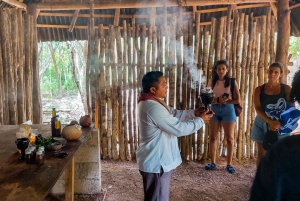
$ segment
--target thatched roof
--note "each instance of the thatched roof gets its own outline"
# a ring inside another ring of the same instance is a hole
[[[248,1],[242,0],[171,0],[167,1],[159,0],[145,0],[141,1],[133,0],[94,0],[94,7],[95,27],[102,23],[105,29],[110,25],[121,26],[124,20],[132,26],[133,18],[136,24],[146,24],[148,28],[151,21],[155,18],[155,25],[159,26],[165,12],[164,5],[167,10],[167,15],[178,14],[181,6],[183,10],[183,16],[191,18],[195,12],[201,12],[201,20],[200,24],[209,25],[212,17],[218,18],[222,16],[226,16],[228,6],[234,4],[236,9],[240,12],[248,14],[253,13],[253,17],[259,17],[266,14],[269,7],[276,14],[276,0],[252,0]],[[2,0],[8,3],[0,2],[0,8],[10,5],[20,7],[37,8],[37,17],[38,37],[39,41],[58,40],[58,41],[73,40],[87,40],[87,30],[90,14],[90,5],[88,0],[34,0],[25,0],[22,4],[15,0]],[[290,2],[291,16],[291,35],[300,36],[300,4],[295,0]]]

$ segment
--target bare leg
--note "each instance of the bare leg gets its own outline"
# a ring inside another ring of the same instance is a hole
[[[222,123],[223,125],[225,138],[227,143],[227,165],[231,165],[232,160],[234,151],[234,134],[235,122],[230,122],[232,123]]]
[[[258,142],[256,142],[258,150],[258,154],[256,162],[256,166],[258,167],[262,159],[265,155],[267,152],[262,146],[262,143]]]
[[[210,145],[209,143],[210,152],[211,162],[214,163],[216,162],[216,156],[217,140],[220,126],[220,122],[212,121],[210,121],[210,134],[209,139]]]

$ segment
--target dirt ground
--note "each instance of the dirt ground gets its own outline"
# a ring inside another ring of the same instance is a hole
[[[250,190],[255,174],[256,169],[254,161],[247,161],[242,164],[235,162],[232,163],[236,170],[236,173],[232,175],[228,173],[225,169],[226,166],[225,159],[220,158],[217,164],[217,170],[209,171],[204,170],[205,163],[191,162],[182,163],[173,173],[171,183],[170,201],[245,201],[249,199]],[[102,193],[99,195],[90,196],[86,195],[77,195],[74,200],[81,201],[143,201],[143,192],[142,179],[137,166],[136,162],[106,161],[101,161],[102,172],[101,170]],[[64,200],[63,197],[49,194],[45,201],[57,201]]]

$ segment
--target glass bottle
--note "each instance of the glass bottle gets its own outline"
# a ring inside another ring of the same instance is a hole
[[[56,132],[55,128],[56,114],[56,109],[54,108],[52,108],[52,112],[51,123],[51,129],[52,137],[54,137]]]
[[[44,156],[42,152],[43,151],[38,151],[36,154],[36,163],[39,164],[43,164],[44,162]]]
[[[55,137],[61,137],[61,123],[59,117],[59,115],[56,115],[55,124]]]

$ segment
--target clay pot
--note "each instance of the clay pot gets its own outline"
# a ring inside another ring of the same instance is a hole
[[[84,115],[86,116],[82,116],[79,121],[80,125],[84,128],[90,127],[92,123],[92,120],[90,116],[88,115]]]
[[[64,127],[62,131],[62,135],[66,140],[71,141],[77,140],[81,137],[82,133],[81,126],[80,126],[76,124],[72,125],[68,125]]]
[[[77,122],[79,121],[74,120],[73,119],[70,123],[70,125],[80,124]]]

